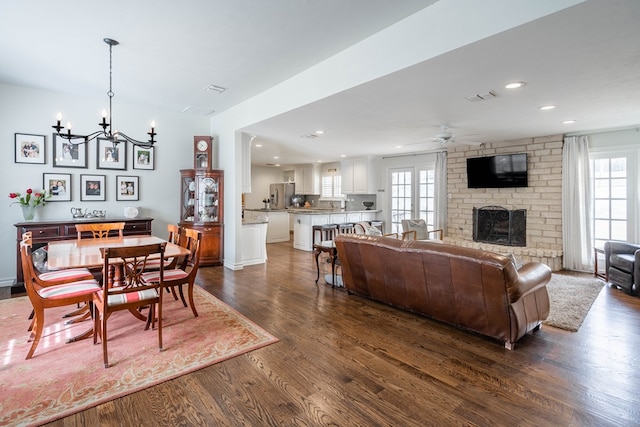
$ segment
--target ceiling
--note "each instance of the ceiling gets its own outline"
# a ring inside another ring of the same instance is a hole
[[[442,132],[440,125],[448,123],[457,143],[505,141],[536,136],[638,127],[640,118],[640,0],[618,0],[614,7],[609,0],[591,0],[448,52],[434,58],[245,128],[263,146],[252,150],[253,164],[290,164],[340,160],[340,155],[351,157],[367,154],[391,155],[442,149],[440,142],[430,140]],[[432,4],[436,0],[348,0],[305,1],[301,0],[195,0],[180,3],[148,0],[114,0],[106,4],[76,0],[59,3],[42,0],[2,0],[0,10],[0,82],[76,94],[103,93],[108,87],[108,50],[102,39],[107,36],[121,42],[114,50],[114,98],[188,114],[215,115],[262,92]],[[472,103],[464,97],[492,91],[491,99]],[[516,79],[528,83],[523,88],[508,91],[503,85]],[[220,94],[204,90],[210,83],[227,89]],[[558,108],[539,112],[538,107],[551,103]],[[320,129],[326,133],[314,138],[303,137]],[[561,122],[571,119],[577,122],[568,125]]]

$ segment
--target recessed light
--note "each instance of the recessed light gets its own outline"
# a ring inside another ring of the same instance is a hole
[[[505,85],[505,88],[508,89],[515,89],[520,88],[526,85],[526,82],[513,82]]]
[[[395,148],[397,149],[402,148],[402,145],[396,145]]]
[[[253,146],[258,147],[262,147],[262,144],[256,144]]]
[[[315,133],[319,135],[324,134],[324,131],[322,130],[316,130]]]
[[[279,159],[279,156],[273,156],[273,159]]]
[[[572,124],[576,123],[576,120],[566,120],[561,123],[563,124]]]
[[[341,158],[345,158],[347,156],[345,154],[341,154],[340,156]]]
[[[318,163],[322,163],[322,160],[317,160]]]
[[[541,111],[547,110],[551,110],[556,108],[556,106],[554,105],[547,105],[539,107],[539,110],[543,110]]]

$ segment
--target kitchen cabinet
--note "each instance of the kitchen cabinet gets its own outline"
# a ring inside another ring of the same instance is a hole
[[[311,195],[320,194],[319,177],[319,173],[316,165],[304,165],[296,167],[294,171],[295,174],[296,194]]]
[[[196,229],[202,233],[200,256],[200,266],[222,265],[223,261],[223,202],[224,198],[223,191],[223,178],[224,174],[222,170],[202,170],[186,169],[180,171],[181,177],[180,218],[179,224],[182,227]]]
[[[349,159],[341,161],[341,176],[342,194],[373,194],[376,192],[375,185],[375,179],[371,162],[369,158],[359,158],[355,159]]]
[[[242,265],[245,266],[265,263],[267,259],[266,242],[266,238],[268,226],[268,222],[251,222],[242,224],[242,232],[241,241],[242,245],[241,254]]]
[[[377,211],[365,212],[343,212],[323,213],[319,211],[310,210],[309,212],[297,212],[291,213],[293,220],[294,233],[293,238],[294,238],[293,247],[300,250],[309,251],[313,251],[312,236],[312,228],[314,225],[335,224],[339,224],[347,222],[351,222],[356,223],[362,220],[370,221],[375,219]]]
[[[266,215],[268,219],[267,233],[266,238],[266,243],[286,242],[290,240],[289,225],[289,213],[285,211],[276,211],[272,212],[268,212]]]

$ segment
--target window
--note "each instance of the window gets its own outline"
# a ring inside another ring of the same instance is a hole
[[[321,198],[325,199],[329,199],[342,198],[341,189],[341,175],[322,175],[321,194]]]
[[[631,225],[628,219],[633,216],[633,203],[629,203],[631,176],[628,157],[623,155],[617,155],[610,153],[598,153],[598,155],[593,155],[591,160],[592,176],[594,247],[602,249],[606,240],[616,240],[629,241],[632,234]]]
[[[435,185],[435,170],[424,167],[412,168],[396,169],[390,170],[391,208],[390,206],[392,228],[391,232],[396,233],[402,233],[402,219],[424,219],[430,229],[434,229],[434,211],[435,201],[434,197]]]

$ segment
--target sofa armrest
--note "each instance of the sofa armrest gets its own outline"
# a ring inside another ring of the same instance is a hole
[[[517,281],[511,293],[510,291],[511,302],[515,301],[532,292],[546,285],[550,281],[552,273],[550,268],[544,264],[536,262],[532,262],[525,264],[517,271],[518,277]]]

